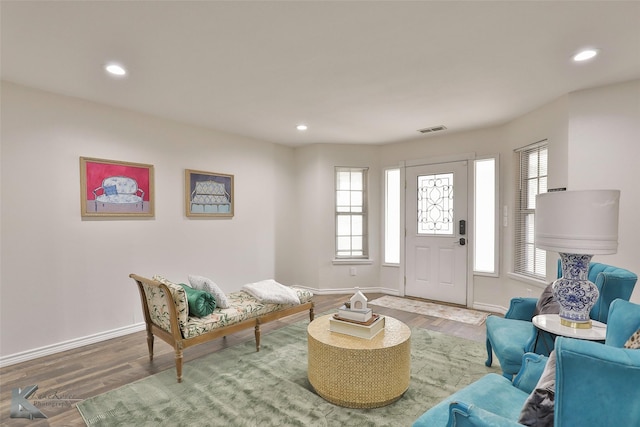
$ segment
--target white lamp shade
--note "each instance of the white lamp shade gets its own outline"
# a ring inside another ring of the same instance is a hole
[[[617,252],[618,238],[618,218],[620,190],[586,190],[584,191],[570,191],[550,192],[537,195],[536,199],[535,222],[535,246],[541,249],[558,252],[576,254],[612,254]]]

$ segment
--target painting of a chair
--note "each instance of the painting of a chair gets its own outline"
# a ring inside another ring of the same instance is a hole
[[[195,183],[195,188],[191,194],[191,210],[193,211],[194,206],[201,206],[203,212],[208,212],[226,213],[230,212],[230,194],[226,191],[224,183],[222,183],[210,180],[211,181],[199,181]]]
[[[105,206],[115,204],[122,206],[127,205],[133,205],[136,209],[139,205],[141,211],[143,208],[144,190],[140,189],[136,180],[132,178],[124,176],[112,176],[104,179],[101,186],[93,190],[96,212],[98,212],[100,207],[104,208]]]
[[[84,157],[80,157],[80,163],[81,217],[154,217],[154,165],[122,161]]]

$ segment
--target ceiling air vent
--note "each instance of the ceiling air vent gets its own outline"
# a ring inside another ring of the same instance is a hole
[[[435,126],[418,130],[418,132],[425,134],[435,132],[442,131],[448,129],[443,125],[438,125],[440,126]]]

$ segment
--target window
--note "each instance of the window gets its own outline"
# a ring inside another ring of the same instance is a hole
[[[367,168],[336,167],[336,258],[343,259],[362,259],[368,257],[367,210]]]
[[[400,246],[401,242],[400,229],[400,193],[401,189],[400,180],[400,169],[387,169],[385,172],[385,219],[384,263],[389,264],[400,264]]]
[[[514,272],[531,278],[544,280],[546,276],[546,251],[535,248],[534,233],[534,223],[536,195],[547,192],[547,172],[548,144],[545,140],[518,150],[520,171],[517,184],[517,194],[515,218],[515,249]]]
[[[475,199],[474,206],[474,273],[497,274],[497,263],[498,255],[497,244],[498,240],[497,233],[497,184],[497,177],[496,157],[474,160],[474,195]]]

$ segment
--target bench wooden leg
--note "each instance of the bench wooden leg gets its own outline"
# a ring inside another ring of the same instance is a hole
[[[149,361],[153,361],[154,341],[154,335],[150,332],[152,331],[147,330],[147,341],[149,356]]]
[[[260,340],[261,336],[260,323],[256,323],[254,334],[255,334],[256,348],[256,352],[260,351]]]
[[[314,308],[312,305],[309,311],[309,315],[310,321],[313,321],[314,319]]]
[[[177,378],[177,382],[180,383],[182,382],[182,378],[183,358],[183,350],[181,346],[176,348],[175,353],[176,366]]]

